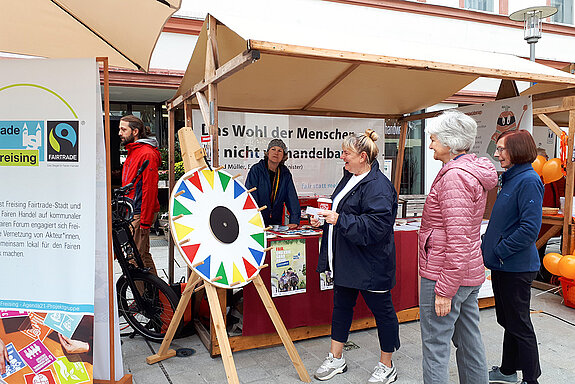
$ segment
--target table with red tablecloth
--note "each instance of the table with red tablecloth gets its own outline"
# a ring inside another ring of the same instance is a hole
[[[306,256],[306,292],[273,298],[274,303],[287,329],[301,327],[331,324],[331,317],[333,306],[333,290],[320,290],[320,275],[316,272],[319,250],[319,242],[320,236],[306,236],[305,252]],[[396,311],[417,307],[418,303],[417,236],[417,231],[396,231],[394,235],[396,248],[396,285],[392,290],[392,299]],[[275,329],[253,284],[249,284],[243,288],[243,336],[251,336],[269,333],[275,333]],[[371,313],[360,295],[355,308],[354,319],[360,319],[372,317]],[[269,292],[271,292],[270,268],[266,268],[259,272]],[[281,238],[269,239],[270,247],[276,241],[285,239]],[[268,252],[266,263],[270,261]]]

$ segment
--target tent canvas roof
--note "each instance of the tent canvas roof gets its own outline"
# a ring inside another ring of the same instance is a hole
[[[283,5],[279,11],[265,16],[260,12],[215,11],[212,15],[218,20],[217,39],[220,66],[247,49],[257,49],[261,55],[259,60],[227,78],[218,84],[218,105],[220,109],[260,112],[349,114],[395,116],[413,112],[441,102],[479,77],[485,77],[575,85],[575,76],[552,68],[510,55],[394,40],[385,37],[385,28],[342,28],[335,17],[308,20],[302,19],[297,0]],[[176,98],[204,79],[207,32],[205,22]]]

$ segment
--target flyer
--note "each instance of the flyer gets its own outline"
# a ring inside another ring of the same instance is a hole
[[[272,242],[271,259],[271,281],[272,297],[291,295],[306,292],[306,264],[305,247],[306,243],[305,239],[295,239],[291,240],[280,240]]]

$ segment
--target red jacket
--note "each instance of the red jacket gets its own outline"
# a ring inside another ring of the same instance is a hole
[[[479,158],[474,154],[467,154],[447,163],[440,171],[434,181],[424,206],[419,234],[419,270],[420,276],[436,282],[435,293],[443,297],[452,298],[461,286],[477,286],[485,281],[485,270],[480,245],[480,228],[486,203],[487,192],[496,186],[498,179],[495,167],[486,157]]]
[[[134,202],[134,214],[140,214],[140,228],[150,228],[153,224],[154,214],[158,212],[160,207],[158,199],[158,180],[159,178],[158,169],[161,162],[161,156],[157,148],[157,141],[153,138],[136,140],[138,141],[126,145],[128,155],[123,165],[122,174],[122,186],[128,184],[134,177],[144,160],[150,160],[147,168],[137,180],[133,188],[128,195]]]

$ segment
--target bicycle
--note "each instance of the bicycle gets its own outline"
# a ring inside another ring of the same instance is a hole
[[[179,301],[178,297],[172,288],[164,281],[150,272],[144,265],[132,235],[131,224],[134,214],[133,201],[126,196],[149,163],[146,159],[132,181],[123,187],[114,190],[112,200],[112,234],[114,254],[122,270],[122,275],[116,283],[117,297],[119,312],[132,328],[136,332],[149,340],[158,342],[162,341],[164,337]],[[180,324],[176,334],[182,326]]]

